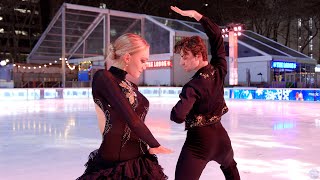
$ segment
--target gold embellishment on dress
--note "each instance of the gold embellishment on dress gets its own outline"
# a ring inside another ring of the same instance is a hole
[[[140,118],[143,122],[145,119],[145,117],[149,109],[149,107],[145,106],[144,106],[144,111],[141,115]],[[140,149],[143,154],[145,154],[145,152],[143,150],[142,146],[143,144],[146,148],[148,146],[146,142],[139,138]]]
[[[148,146],[146,142],[140,139],[139,138],[140,149],[143,154],[145,154],[145,152],[143,150],[142,146],[143,144],[146,148]]]
[[[143,122],[145,118],[148,111],[149,107],[144,106],[146,107],[144,107],[144,112],[141,114],[140,118]]]
[[[105,111],[102,103],[99,99],[95,98],[94,97],[94,102],[99,106],[104,113],[106,120],[105,127],[103,133],[102,132],[103,138],[105,134],[109,132],[112,127],[112,124],[110,122],[110,112],[107,108]],[[107,105],[108,107],[112,107],[108,104]]]
[[[132,85],[129,81],[125,80],[126,81],[120,81],[122,82],[118,85],[123,88],[123,92],[125,93],[126,97],[129,101],[129,103],[133,106],[131,107],[136,108],[137,104],[137,98],[136,98],[137,96],[133,89]]]
[[[109,132],[112,126],[112,124],[110,124],[110,113],[107,109],[105,112],[106,121],[105,128],[103,134],[104,135]]]
[[[131,129],[127,126],[129,125],[126,125],[125,130],[125,132],[122,138],[123,143],[122,146],[123,148],[124,146],[129,139],[130,139],[131,131]]]
[[[121,88],[126,97],[133,108],[135,110],[138,105],[137,94],[136,94],[132,85],[129,81],[125,80],[119,83],[119,85]],[[123,143],[122,146],[123,148],[129,139],[130,139],[131,135],[131,131],[130,127],[126,124],[126,125],[122,139]]]

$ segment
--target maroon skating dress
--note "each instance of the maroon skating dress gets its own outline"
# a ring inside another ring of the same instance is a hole
[[[149,107],[149,101],[138,91],[138,87],[131,82],[125,79],[127,72],[112,66],[109,70],[100,70],[95,73],[92,85],[92,92],[94,101],[101,109],[104,113],[106,118],[105,128],[103,134],[103,139],[100,148],[94,151],[89,155],[89,159],[85,166],[87,167],[83,175],[78,180],[105,179],[114,179],[116,180],[125,179],[158,180],[167,179],[167,176],[163,173],[163,169],[158,163],[157,157],[148,153],[147,144],[151,147],[156,147],[160,146],[144,123],[145,117]]]

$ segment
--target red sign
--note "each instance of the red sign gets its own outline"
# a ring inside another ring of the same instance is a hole
[[[160,61],[150,61],[146,62],[147,68],[159,68],[168,67],[172,67],[172,61],[170,60],[162,60]]]

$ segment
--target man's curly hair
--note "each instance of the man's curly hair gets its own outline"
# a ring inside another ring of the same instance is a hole
[[[184,53],[188,53],[186,52],[189,51],[195,56],[199,53],[201,53],[202,56],[204,61],[207,61],[207,49],[205,44],[203,40],[198,36],[193,36],[191,37],[186,37],[179,41],[178,41],[174,47],[174,53],[180,53],[181,51],[181,49]]]

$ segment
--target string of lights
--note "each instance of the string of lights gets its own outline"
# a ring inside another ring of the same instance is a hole
[[[23,65],[19,64],[13,64],[14,67],[26,69],[40,69],[44,67],[45,68],[53,65],[53,63],[47,63],[49,64],[36,65],[38,66],[27,64]],[[71,66],[68,61],[66,57],[65,60],[66,58],[66,63],[67,67],[71,70],[73,70],[77,67],[75,65]],[[7,60],[2,60],[0,63],[1,66],[6,66],[9,62],[8,58]],[[54,63],[56,64],[58,61],[55,60]],[[59,58],[60,61],[63,59]]]
[[[70,70],[74,70],[76,66],[75,65],[71,67],[66,57],[65,60],[66,64]],[[63,58],[59,58],[60,62],[62,59]]]

